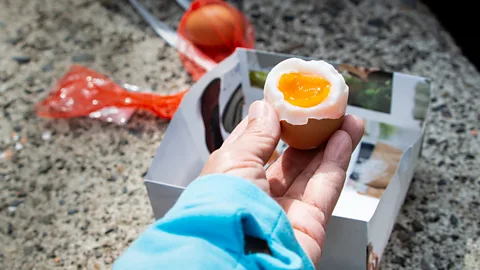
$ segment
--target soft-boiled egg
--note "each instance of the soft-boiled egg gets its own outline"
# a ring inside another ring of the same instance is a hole
[[[349,90],[343,76],[330,64],[324,61],[308,61],[297,58],[289,58],[277,64],[268,74],[264,88],[264,100],[271,104],[277,113],[281,122],[281,139],[291,147],[299,149],[313,149],[326,142],[333,133],[341,127],[346,110]]]

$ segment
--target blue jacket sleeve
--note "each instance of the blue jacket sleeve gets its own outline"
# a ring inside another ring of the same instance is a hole
[[[162,218],[158,220],[139,236],[114,264],[113,269],[227,269],[314,269],[314,266],[296,240],[292,228],[283,209],[269,196],[249,181],[236,177],[224,175],[211,175],[197,179],[188,186],[168,213]],[[252,238],[265,240],[270,253],[258,252],[245,252],[245,241]]]

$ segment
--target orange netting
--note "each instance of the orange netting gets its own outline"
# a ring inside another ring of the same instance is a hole
[[[195,0],[184,14],[178,26],[178,34],[192,43],[205,55],[215,62],[218,63],[233,53],[237,47],[250,48],[254,48],[254,31],[253,27],[244,14],[232,6],[225,2],[220,0]],[[181,60],[187,70],[196,82],[207,71],[183,55],[180,55]]]

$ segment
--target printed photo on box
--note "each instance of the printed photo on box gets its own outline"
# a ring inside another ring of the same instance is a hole
[[[375,253],[373,248],[373,244],[371,243],[369,243],[367,247],[367,270],[378,270],[379,264],[379,259],[378,254]]]
[[[425,116],[427,112],[429,103],[430,101],[430,83],[429,79],[424,81],[417,82],[417,83],[415,87],[414,104],[413,117],[414,119],[423,121],[425,120]]]
[[[222,145],[224,140],[221,133],[220,128],[220,120],[219,101],[220,88],[221,80],[217,78],[210,82],[210,83],[205,89],[201,97],[201,113],[205,129],[206,144],[209,151],[211,153],[217,149]]]
[[[222,122],[226,132],[231,133],[235,128],[243,119],[243,110],[245,103],[243,92],[240,83],[236,88],[234,92],[231,97],[227,103],[222,116]]]
[[[365,126],[365,134],[359,146],[359,153],[353,167],[352,172],[347,179],[346,189],[353,189],[358,193],[367,196],[379,199],[381,198],[390,181],[395,174],[404,151],[417,139],[421,132],[407,129],[384,123],[371,120],[364,120]]]
[[[349,97],[348,104],[370,110],[386,113],[390,113],[391,111],[393,74],[389,72],[385,72],[377,69],[372,69],[344,64],[340,64],[337,68],[342,75],[343,75],[346,82],[349,87]]]

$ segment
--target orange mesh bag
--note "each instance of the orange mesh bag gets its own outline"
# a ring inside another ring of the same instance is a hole
[[[216,63],[218,63],[233,53],[237,47],[250,48],[254,48],[254,41],[255,37],[253,27],[246,17],[242,13],[232,6],[225,2],[220,0],[195,0],[184,14],[178,26],[178,32],[180,36],[189,41],[208,58]],[[198,80],[207,71],[183,55],[179,55],[186,69],[192,76],[194,80]]]
[[[127,119],[122,120],[121,117],[128,118],[132,112],[123,110],[127,108],[145,109],[150,111],[163,118],[171,119],[179,106],[187,90],[171,95],[161,95],[152,93],[132,92],[128,91],[104,75],[95,71],[79,65],[72,65],[69,71],[58,82],[47,97],[36,105],[35,109],[37,116],[48,118],[64,118],[88,116],[93,113],[104,115],[109,122],[115,120],[112,118],[118,118],[118,123],[123,124]],[[105,116],[106,112],[101,110],[110,107],[118,107],[114,111],[107,116]]]

